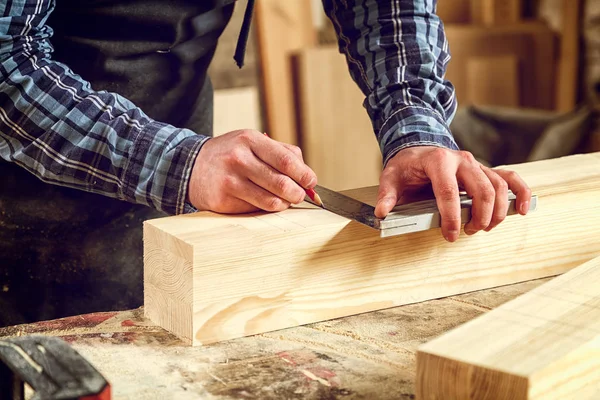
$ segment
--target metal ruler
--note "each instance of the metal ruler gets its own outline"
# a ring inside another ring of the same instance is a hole
[[[375,207],[321,186],[316,186],[315,190],[319,195],[327,210],[339,215],[356,221],[379,231],[381,237],[386,237],[438,228],[441,226],[440,213],[435,199],[429,199],[397,206],[383,219],[377,218],[374,214]],[[465,194],[461,194],[460,198],[461,212],[461,220],[463,224],[471,220],[472,199]],[[509,190],[508,196],[509,204],[507,215],[517,214],[515,207],[516,195]],[[537,196],[533,194],[530,204],[530,211],[534,211],[537,207]],[[306,199],[311,203],[316,205],[312,200]]]

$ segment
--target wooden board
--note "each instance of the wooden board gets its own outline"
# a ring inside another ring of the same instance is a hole
[[[520,97],[519,90],[520,79],[519,74],[519,61],[517,57],[513,55],[507,55],[503,56],[477,57],[470,57],[467,61],[467,74],[468,78],[467,95],[471,103],[478,105],[493,106],[518,107],[520,103],[519,98]]]
[[[318,176],[319,184],[334,190],[344,190],[377,185],[382,167],[382,157],[368,113],[362,105],[365,97],[351,77],[344,57],[335,46],[326,46],[321,48],[307,49],[298,52],[296,57],[297,85],[299,101],[299,120],[301,144],[305,160]]]
[[[478,400],[507,399],[521,400],[544,399],[600,399],[600,258],[596,258],[559,277],[421,346],[417,356],[417,399],[469,399]]]
[[[224,89],[214,91],[214,119],[213,126],[214,136],[218,136],[225,133],[235,130],[244,129],[254,129],[262,132],[261,110],[260,107],[258,87],[242,87],[244,88]]]
[[[441,0],[436,3],[436,15],[438,15],[444,24],[469,24],[471,21],[471,0]]]
[[[446,25],[445,29],[452,57],[447,70],[446,78],[455,85],[459,106],[466,106],[474,103],[469,97],[469,85],[482,79],[468,76],[467,62],[474,57],[513,57],[518,60],[519,66],[520,107],[526,107],[553,110],[555,105],[554,98],[555,62],[555,35],[545,24],[537,23],[523,23],[512,26],[484,26]],[[496,79],[503,80],[503,76],[497,76]]]
[[[514,24],[520,21],[522,16],[523,6],[522,0],[471,0],[471,18],[473,23],[488,25],[503,25]]]
[[[377,231],[322,209],[303,204],[283,212],[232,216],[203,212],[151,220],[144,223],[144,269],[145,313],[152,321],[176,334],[188,343],[198,345],[385,308],[538,278],[560,274],[600,254],[598,227],[600,223],[600,154],[596,153],[511,166],[524,178],[539,197],[537,211],[525,217],[513,215],[491,232],[467,237],[463,233],[457,243],[447,243],[438,229],[382,239]],[[377,190],[374,186],[352,194],[374,203]]]
[[[265,128],[273,139],[292,144],[297,144],[297,134],[295,117],[290,53],[296,50],[316,45],[317,37],[312,21],[312,12],[309,1],[304,0],[256,0],[255,18],[258,46],[262,76],[262,93],[264,97],[266,120]]]
[[[557,112],[569,112],[574,110],[577,104],[579,83],[580,49],[581,16],[583,7],[581,0],[562,0],[562,15],[560,49],[560,56],[558,68],[558,83],[556,88],[557,108]]]

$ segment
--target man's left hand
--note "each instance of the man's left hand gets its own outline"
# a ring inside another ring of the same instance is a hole
[[[400,202],[406,201],[412,194],[420,192],[429,188],[433,190],[442,220],[442,233],[447,241],[454,242],[459,236],[461,225],[461,212],[459,194],[460,187],[473,199],[472,218],[464,227],[465,234],[471,235],[481,230],[489,231],[503,221],[507,214],[509,204],[508,199],[508,188],[516,195],[516,210],[524,216],[528,211],[531,198],[531,190],[518,174],[513,171],[488,168],[477,162],[471,153],[429,146],[416,146],[400,150],[387,164],[381,175],[378,199],[375,215],[382,219]]]

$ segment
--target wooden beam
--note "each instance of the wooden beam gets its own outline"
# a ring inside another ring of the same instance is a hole
[[[263,79],[261,83],[266,117],[266,129],[271,137],[276,140],[292,144],[297,144],[297,133],[293,92],[292,66],[290,54],[294,51],[317,44],[317,35],[312,22],[312,10],[308,1],[304,0],[257,0],[256,5],[256,28],[261,71]]]
[[[258,87],[243,87],[241,88],[214,90],[213,110],[213,136],[218,136],[234,130],[243,129],[254,129],[263,132],[260,110]]]
[[[514,24],[520,22],[522,18],[523,5],[522,0],[471,0],[471,18],[473,23],[487,25],[503,25]]]
[[[491,26],[459,25],[453,24],[445,25],[445,31],[452,55],[452,59],[448,65],[446,77],[456,88],[456,93],[459,103],[465,106],[476,103],[468,96],[474,90],[468,85],[477,84],[487,85],[483,81],[489,78],[490,74],[483,77],[469,76],[468,62],[474,58],[511,57],[515,59],[518,65],[519,91],[519,106],[529,108],[536,108],[548,110],[555,110],[555,104],[556,54],[555,34],[548,26],[539,22],[528,22],[515,25]],[[503,81],[505,77],[495,76],[495,80]],[[509,86],[514,82],[508,82]]]
[[[538,210],[525,217],[511,216],[491,232],[467,237],[463,233],[457,243],[446,243],[438,229],[382,239],[377,231],[322,209],[303,204],[283,212],[233,216],[204,212],[156,219],[144,222],[144,265],[145,313],[151,320],[194,345],[203,344],[471,291],[560,274],[600,254],[598,231],[600,220],[600,154],[596,153],[505,167],[519,172],[538,196]],[[374,203],[378,188],[372,187],[349,193],[355,197]]]
[[[471,23],[471,0],[446,0],[436,2],[436,13],[445,24],[467,24]]]
[[[596,258],[559,277],[421,346],[417,355],[417,399],[477,400],[509,399],[518,400],[543,399],[600,399],[600,258]]]
[[[471,57],[467,59],[466,68],[466,74],[468,81],[467,89],[466,93],[470,102],[477,105],[511,107],[518,107],[520,104],[520,96],[519,91],[520,87],[519,64],[519,58],[513,55],[503,55],[499,56],[477,57]]]
[[[333,190],[344,190],[377,185],[382,169],[382,156],[375,136],[370,118],[363,104],[365,97],[350,76],[345,57],[339,53],[337,46],[326,46],[321,48],[307,49],[298,52],[295,58],[298,84],[300,141],[306,163],[313,169],[319,178],[320,184]]]
[[[581,18],[583,4],[582,0],[562,0],[560,52],[558,67],[558,75],[556,91],[557,112],[569,112],[575,109],[578,100],[577,95],[579,86],[580,46]]]

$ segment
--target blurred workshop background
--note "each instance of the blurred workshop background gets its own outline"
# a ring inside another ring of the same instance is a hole
[[[450,128],[460,147],[471,152],[484,164],[494,166],[558,157],[576,153],[600,151],[600,131],[597,117],[600,106],[600,0],[437,0],[437,13],[444,23],[452,57],[445,77],[455,85],[459,108]],[[300,145],[307,163],[318,173],[320,184],[340,190],[377,184],[381,167],[381,157],[368,115],[362,105],[364,97],[349,75],[344,56],[338,52],[336,32],[322,9],[321,0],[256,0],[255,14],[244,68],[239,70],[232,59],[247,0],[239,0],[232,20],[221,39],[210,72],[215,90],[215,135],[242,128],[251,128],[267,132],[274,139]]]

